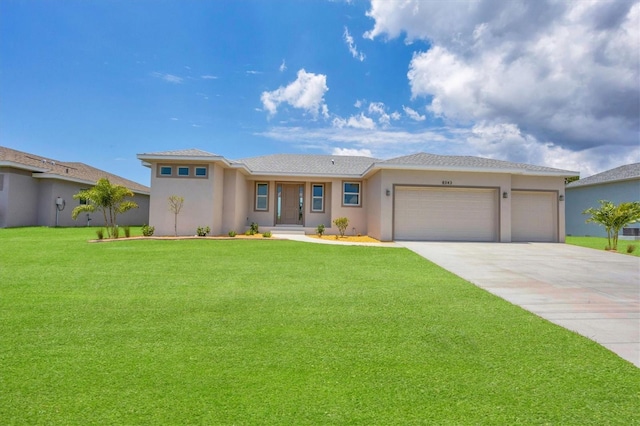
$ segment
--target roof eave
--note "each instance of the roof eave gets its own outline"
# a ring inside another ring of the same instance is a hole
[[[141,161],[151,163],[149,162],[172,161],[186,161],[217,162],[222,162],[228,165],[231,165],[224,157],[220,156],[195,156],[173,155],[142,154],[137,154],[137,158]]]
[[[28,165],[21,163],[10,161],[4,160],[0,160],[0,167],[9,167],[24,170],[35,172],[46,172],[50,170],[47,168],[42,168]]]
[[[580,188],[593,186],[624,182],[637,180],[640,181],[640,176],[637,176],[633,177],[617,179],[613,179],[605,181],[596,182],[590,183],[581,183],[580,185],[576,185],[570,186],[571,184],[567,185],[566,189]],[[581,181],[580,180],[574,182],[576,182],[577,183]]]
[[[369,174],[374,171],[383,170],[411,170],[424,171],[463,172],[486,173],[492,173],[513,174],[524,175],[543,176],[564,177],[579,176],[579,172],[563,170],[553,171],[535,171],[516,168],[494,168],[472,167],[459,167],[427,165],[405,164],[377,164],[371,166],[363,175]]]

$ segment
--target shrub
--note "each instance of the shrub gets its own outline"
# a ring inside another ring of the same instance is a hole
[[[205,237],[210,231],[210,227],[208,226],[204,227],[198,227],[197,230],[197,236],[201,237]]]
[[[112,228],[112,237],[115,239],[119,238],[119,227],[117,225]]]
[[[153,236],[155,229],[153,226],[151,226],[144,224],[141,229],[143,236],[148,237]]]
[[[272,237],[272,233],[271,231],[267,231],[265,232],[264,232],[262,236],[264,237],[262,238],[270,238]]]
[[[256,234],[252,231],[250,230],[246,230],[248,231],[245,231],[244,235],[248,236]]]
[[[256,222],[252,222],[250,226],[249,232],[250,230],[250,235],[254,235],[258,233],[259,233],[259,227],[257,223]]]
[[[630,254],[631,253],[632,253],[636,250],[637,246],[634,244],[629,244],[626,249],[626,252]]]
[[[228,233],[228,236],[231,237],[235,237],[237,234],[234,230],[230,230]]]
[[[129,226],[127,226],[123,227],[123,228],[125,235],[126,238],[130,238],[131,235],[130,228]]]
[[[96,232],[97,238],[100,240],[104,239],[104,229],[100,228],[101,229],[97,229]]]
[[[347,229],[349,222],[348,218],[344,217],[338,217],[340,218],[336,218],[333,222],[337,227],[339,231],[341,237],[344,237],[346,229]]]
[[[316,232],[319,237],[322,237],[325,231],[325,225],[323,224],[317,225]]]

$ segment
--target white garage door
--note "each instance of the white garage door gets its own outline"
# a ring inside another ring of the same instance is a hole
[[[511,207],[512,241],[517,242],[558,242],[557,201],[557,193],[553,192],[514,191],[512,193]]]
[[[496,241],[498,237],[498,191],[493,189],[445,188],[421,187],[397,187],[395,193],[394,216],[394,238],[400,240],[464,241]]]

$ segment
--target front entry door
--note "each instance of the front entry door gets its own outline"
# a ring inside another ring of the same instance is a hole
[[[276,224],[303,225],[303,211],[304,185],[300,184],[277,184],[277,217]]]

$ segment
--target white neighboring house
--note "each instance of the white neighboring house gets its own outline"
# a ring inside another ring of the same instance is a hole
[[[141,225],[149,222],[149,188],[145,186],[84,164],[76,162],[63,162],[0,146],[0,228],[26,226],[105,226],[103,216],[100,212],[80,215],[75,221],[71,216],[71,211],[83,201],[73,199],[73,195],[84,189],[89,189],[101,178],[108,178],[111,183],[128,187],[134,194],[133,200],[139,207],[118,216],[118,225]]]
[[[616,204],[627,202],[640,201],[640,162],[622,166],[582,179],[572,182],[566,186],[566,218],[567,236],[590,236],[607,237],[606,231],[603,226],[592,223],[584,223],[589,216],[581,213],[589,207],[599,208],[599,200],[606,200]],[[623,230],[623,237],[640,237],[640,223],[630,225]]]
[[[459,241],[534,241],[565,242],[564,182],[566,177],[575,176],[576,172],[540,166],[467,156],[445,156],[420,153],[387,160],[358,156],[278,154],[235,160],[196,149],[137,154],[143,164],[151,169],[150,225],[155,226],[156,235],[171,235],[174,231],[174,217],[167,207],[167,198],[172,195],[184,196],[184,206],[178,218],[178,235],[194,235],[198,226],[210,226],[212,235],[224,235],[231,230],[242,234],[254,221],[263,230],[314,233],[317,226],[323,224],[328,235],[338,233],[332,221],[340,216],[349,218],[348,234],[368,235],[383,241],[404,240]]]

